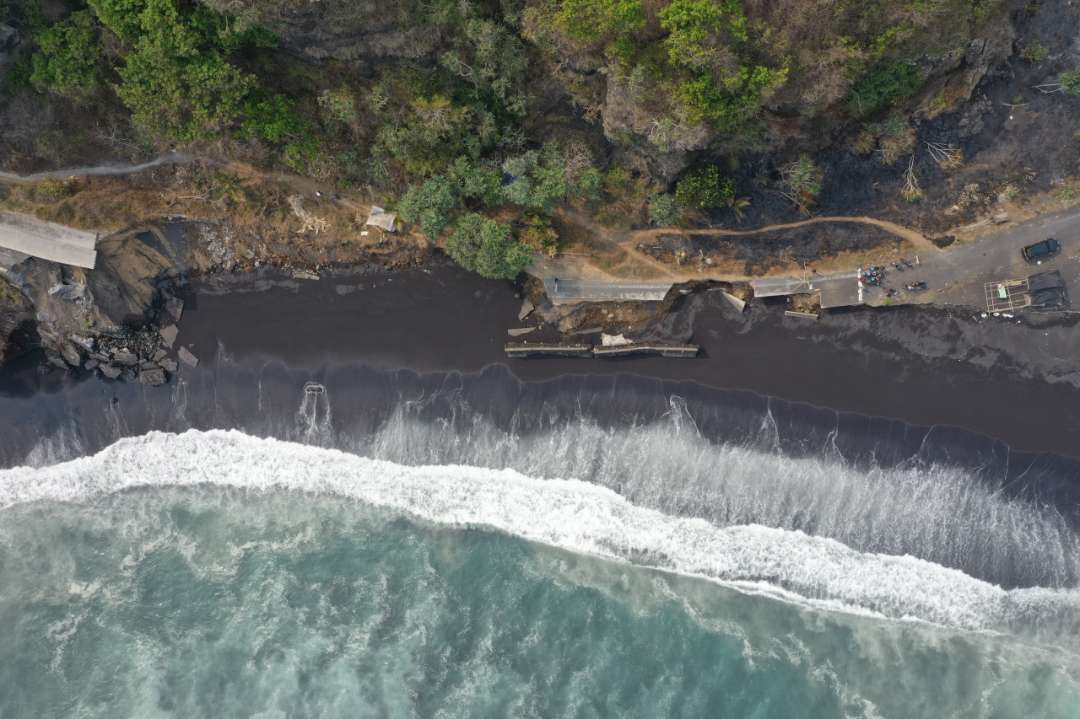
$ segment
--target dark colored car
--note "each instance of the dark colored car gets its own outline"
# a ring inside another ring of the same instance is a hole
[[[1022,249],[1022,255],[1027,262],[1034,264],[1051,258],[1060,253],[1061,248],[1060,243],[1055,239],[1049,238],[1043,241],[1027,246]]]

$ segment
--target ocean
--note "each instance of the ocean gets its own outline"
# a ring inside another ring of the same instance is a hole
[[[361,371],[311,380],[301,371],[225,365],[154,395],[118,386],[115,400],[94,384],[34,401],[38,411],[0,442],[0,621],[0,717],[1063,717],[1080,717],[1080,536],[1074,502],[1075,466],[1057,458],[1016,453],[983,437],[822,412],[778,402],[631,379],[564,378],[555,383],[521,384],[499,369],[473,376]]]

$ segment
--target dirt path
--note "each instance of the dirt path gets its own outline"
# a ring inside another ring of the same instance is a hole
[[[887,221],[865,216],[822,216],[795,222],[770,225],[749,230],[705,229],[684,229],[676,227],[660,228],[632,231],[627,239],[631,241],[654,239],[662,235],[678,234],[688,236],[747,236],[823,223],[844,223],[873,225],[910,242],[918,249],[937,253],[941,249],[922,234],[909,228]]]
[[[119,176],[138,173],[159,166],[167,164],[184,164],[196,161],[195,157],[180,152],[171,152],[144,163],[134,164],[104,164],[92,166],[69,168],[22,175],[4,171],[0,171],[0,182],[19,184],[30,183],[51,179],[66,179],[71,177],[90,176]]]

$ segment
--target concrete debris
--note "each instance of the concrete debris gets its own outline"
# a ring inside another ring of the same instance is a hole
[[[626,338],[623,334],[618,334],[614,335],[603,333],[601,335],[601,344],[605,347],[613,347],[631,344],[631,341]]]
[[[1006,212],[1000,212],[993,215],[992,220],[995,224],[1003,224],[1009,222],[1009,214]]]
[[[388,232],[395,232],[396,214],[387,212],[382,208],[378,206],[372,206],[370,214],[365,224],[378,227]]]
[[[160,336],[167,347],[172,348],[178,336],[178,329],[176,325],[170,325],[160,330]]]
[[[99,366],[99,361],[90,357],[83,365],[84,369],[88,370],[93,370]]]
[[[291,276],[295,279],[309,280],[313,281],[321,279],[317,273],[305,270],[294,270]]]
[[[178,357],[181,362],[193,368],[198,366],[199,362],[198,358],[185,347],[180,347],[178,353]]]
[[[523,328],[512,328],[507,330],[509,336],[513,337],[517,337],[525,335],[530,333],[536,330],[536,327],[527,327]]]
[[[176,373],[178,369],[178,365],[177,361],[169,357],[165,357],[159,361],[160,366],[164,369],[171,374]]]
[[[139,374],[138,380],[141,384],[145,384],[151,386],[159,386],[165,384],[166,380],[165,372],[160,366],[148,369],[142,369]]]
[[[158,349],[152,357],[152,362],[159,362],[167,356],[167,352],[163,349]]]
[[[113,362],[123,366],[134,366],[138,364],[139,360],[138,356],[131,352],[126,350],[119,350],[112,355]]]
[[[115,380],[119,378],[122,372],[120,368],[110,364],[104,364],[99,366],[99,369],[102,375],[107,378]]]

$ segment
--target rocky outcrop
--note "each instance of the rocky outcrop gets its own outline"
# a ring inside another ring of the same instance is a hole
[[[155,228],[118,235],[98,242],[98,267],[88,270],[22,256],[9,255],[3,268],[6,283],[0,287],[0,335],[8,338],[17,325],[32,322],[41,348],[52,365],[98,371],[106,377],[160,385],[177,366],[169,354],[172,343],[162,337],[156,326],[178,321],[184,306],[172,290],[182,282],[191,255],[184,232],[163,232]]]
[[[383,59],[404,59],[413,60],[432,57],[438,44],[438,34],[423,23],[424,12],[423,8],[409,8],[410,3],[399,0],[322,0],[318,2],[299,2],[287,0],[202,0],[217,11],[257,23],[277,33],[286,49],[318,60],[331,59],[353,63],[361,67]]]
[[[19,42],[19,36],[16,30],[8,25],[0,24],[0,69],[2,69],[12,55]]]
[[[19,345],[17,333],[33,320],[34,316],[33,307],[24,295],[10,282],[0,276],[0,363],[12,358],[22,349]]]
[[[654,89],[638,86],[632,78],[618,72],[612,72],[607,75],[606,90],[601,114],[605,137],[612,142],[623,152],[628,163],[655,177],[671,181],[688,163],[691,152],[706,148],[712,139],[712,133],[706,125],[680,122],[671,118],[669,113],[652,106],[660,94]]]

